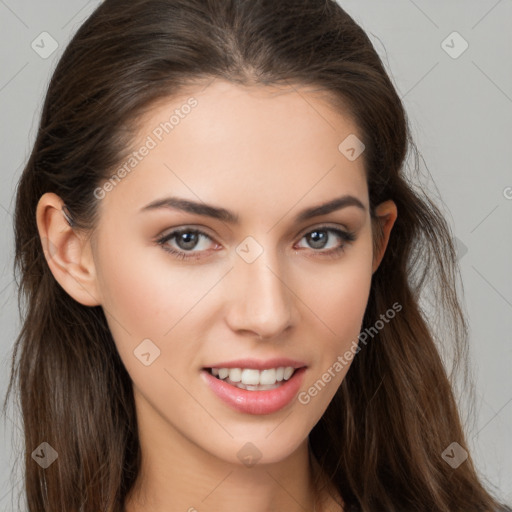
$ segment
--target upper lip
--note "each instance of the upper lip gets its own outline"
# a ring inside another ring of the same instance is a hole
[[[303,362],[286,358],[276,358],[265,360],[260,360],[248,358],[246,359],[241,359],[216,363],[214,364],[205,366],[204,368],[242,368],[263,370],[268,369],[282,367],[292,367],[296,369],[307,366]]]

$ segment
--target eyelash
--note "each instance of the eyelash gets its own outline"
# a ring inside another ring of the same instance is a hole
[[[325,226],[319,226],[303,234],[300,240],[316,231],[324,231],[334,233],[345,242],[344,244],[339,247],[324,251],[312,249],[319,257],[335,258],[345,251],[346,245],[356,240],[355,232],[345,231],[332,227],[323,225]],[[156,243],[162,247],[162,249],[169,253],[174,257],[181,260],[192,259],[198,260],[202,256],[196,256],[188,255],[187,252],[194,253],[191,251],[178,251],[169,247],[166,243],[171,240],[184,233],[193,233],[211,239],[209,235],[202,231],[194,228],[180,228],[156,240]],[[203,251],[194,251],[198,253]]]

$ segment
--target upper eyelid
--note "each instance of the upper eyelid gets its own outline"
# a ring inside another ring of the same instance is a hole
[[[320,223],[308,228],[305,228],[298,233],[297,236],[306,234],[312,231],[321,229],[330,230],[335,230],[349,232],[351,231],[348,227],[339,225],[331,225],[333,224],[326,222],[328,223]]]

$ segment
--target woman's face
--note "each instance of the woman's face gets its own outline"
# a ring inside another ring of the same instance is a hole
[[[100,221],[92,245],[95,280],[94,296],[104,309],[119,353],[133,381],[140,431],[170,444],[203,450],[223,460],[239,464],[253,458],[264,464],[281,460],[298,448],[323,414],[351,365],[337,359],[355,348],[369,294],[374,264],[367,184],[356,126],[317,96],[300,89],[244,88],[216,80],[205,88],[166,101],[145,114],[133,157],[113,181],[95,192],[100,204]],[[296,366],[295,374],[273,391],[242,390],[211,375],[205,368],[222,368],[230,366],[242,368],[228,372],[229,379],[285,378],[280,367]],[[320,209],[342,198],[337,207]],[[260,374],[253,369],[259,366],[271,370]]]

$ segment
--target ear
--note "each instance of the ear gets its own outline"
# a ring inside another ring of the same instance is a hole
[[[56,280],[69,295],[78,302],[87,306],[95,306],[101,303],[98,291],[95,268],[90,242],[73,230],[66,219],[63,210],[64,203],[60,197],[53,193],[45,193],[40,199],[37,206],[36,218],[39,234],[46,259],[52,273]]]
[[[378,205],[375,209],[375,211],[379,225],[377,236],[379,234],[377,247],[374,253],[372,273],[376,271],[381,262],[388,244],[390,233],[397,217],[397,209],[396,205],[391,199]]]

